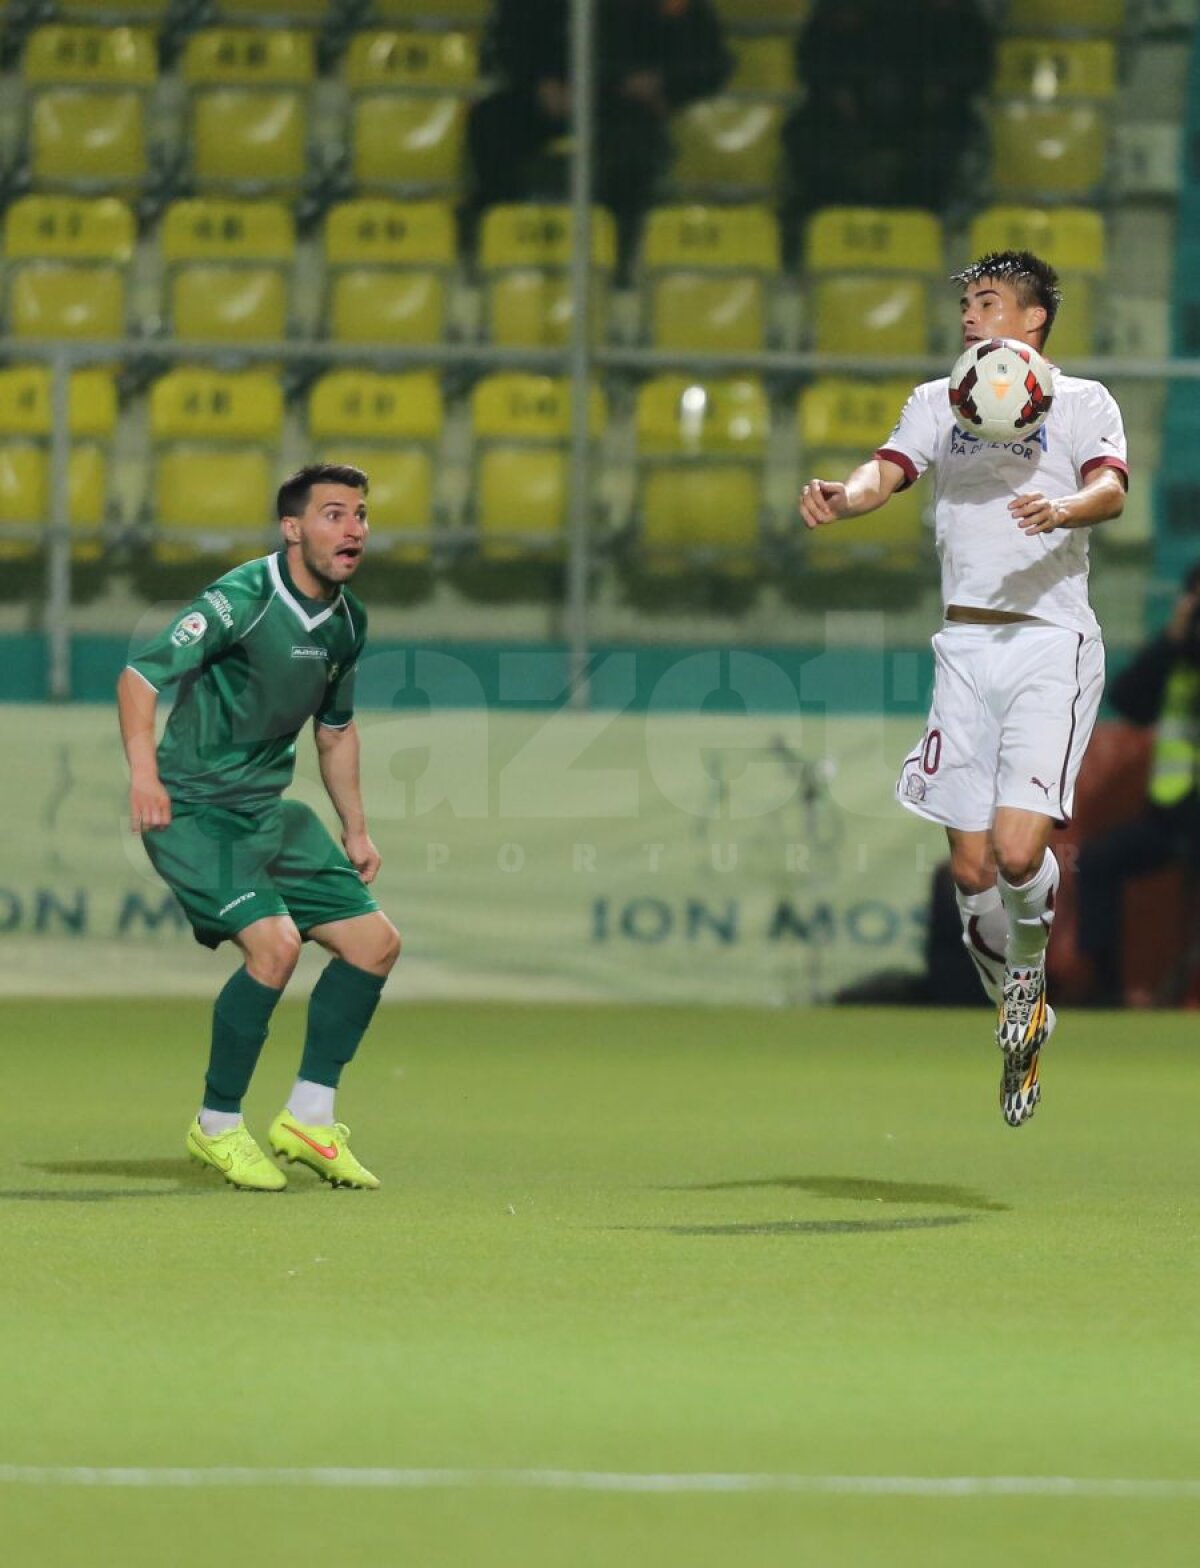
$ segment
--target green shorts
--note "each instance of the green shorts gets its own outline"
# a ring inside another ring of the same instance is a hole
[[[310,808],[300,802],[280,800],[249,812],[214,806],[175,805],[169,827],[142,835],[151,863],[179,901],[198,941],[212,949],[258,919],[289,914],[304,936],[312,927],[377,911],[379,907],[342,850]]]

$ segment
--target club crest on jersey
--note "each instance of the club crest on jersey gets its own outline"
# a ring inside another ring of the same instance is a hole
[[[198,612],[191,612],[183,617],[177,624],[171,635],[171,643],[181,647],[189,645],[201,639],[207,631],[208,623],[205,617]]]
[[[328,660],[328,651],[325,647],[314,645],[293,645],[290,656],[294,659],[315,659]]]

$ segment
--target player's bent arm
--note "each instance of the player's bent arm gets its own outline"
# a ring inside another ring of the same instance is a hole
[[[809,480],[800,497],[799,510],[806,525],[812,529],[840,519],[865,515],[882,507],[906,480],[905,470],[886,458],[874,457],[853,471],[844,483],[817,479]]]
[[[356,725],[352,719],[346,726],[336,727],[318,723],[314,726],[319,767],[323,783],[342,824],[342,842],[348,856],[365,883],[370,882],[378,870],[381,857],[368,835],[360,781],[360,744]]]
[[[136,832],[168,826],[171,820],[171,802],[159,779],[156,750],[155,717],[158,691],[132,667],[125,667],[117,681],[118,713],[123,744],[130,772],[129,802],[131,827]]]
[[[1059,528],[1071,529],[1091,526],[1118,517],[1124,509],[1126,490],[1123,472],[1110,466],[1094,468],[1088,475],[1079,490],[1065,496],[1049,499],[1037,493],[1017,497],[1008,504],[1022,530],[1028,534],[1047,533]]]

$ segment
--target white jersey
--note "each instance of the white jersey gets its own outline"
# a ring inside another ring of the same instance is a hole
[[[936,541],[942,565],[943,604],[1020,613],[1091,636],[1100,632],[1087,596],[1089,528],[1065,529],[1034,535],[1023,534],[1007,505],[1015,496],[1036,491],[1053,500],[1076,491],[1095,467],[1112,466],[1127,478],[1126,441],[1119,407],[1101,383],[1056,373],[1053,406],[1046,422],[1034,436],[1004,444],[986,442],[959,429],[950,409],[947,377],[921,384],[912,392],[890,437],[875,455],[902,467],[907,487],[931,464],[936,474],[934,509]]]

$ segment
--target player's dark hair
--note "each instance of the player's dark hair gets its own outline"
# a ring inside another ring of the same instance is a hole
[[[364,471],[350,465],[330,464],[309,464],[299,469],[282,482],[277,495],[277,518],[302,515],[308,503],[313,485],[324,484],[342,485],[360,490],[365,497],[369,490],[369,482]]]
[[[1004,281],[1014,288],[1018,303],[1023,308],[1040,305],[1046,312],[1046,320],[1041,330],[1043,346],[1048,337],[1062,301],[1062,295],[1057,272],[1050,264],[1028,251],[1005,250],[986,254],[952,277],[952,281],[963,287],[980,284],[985,279]]]

